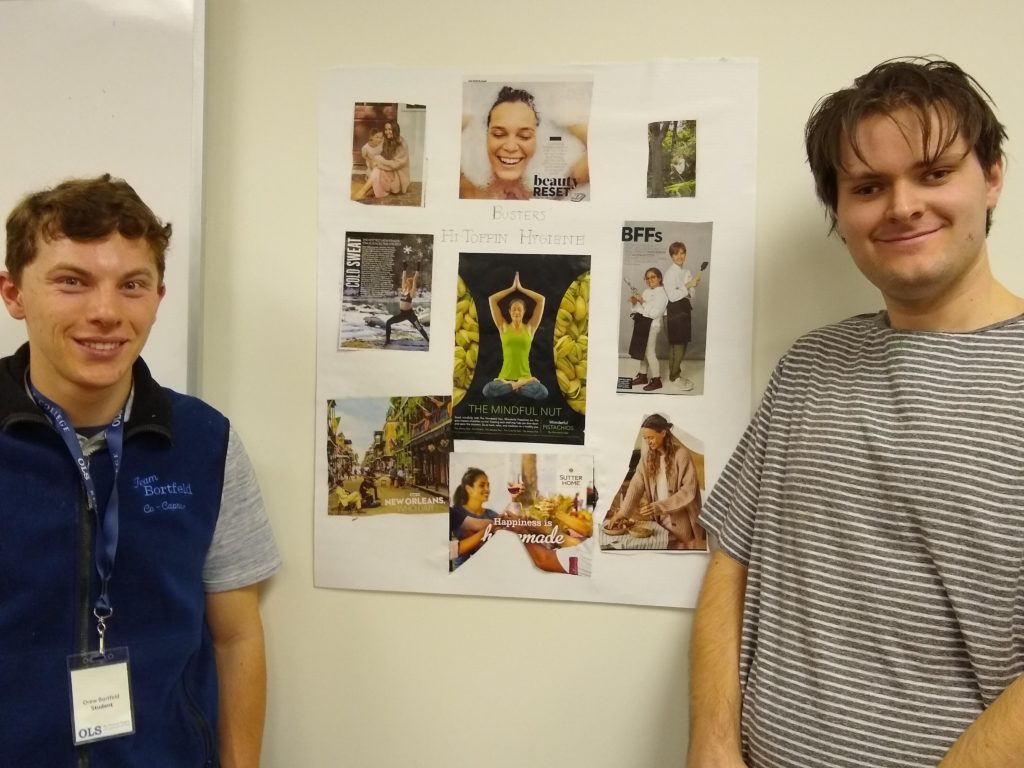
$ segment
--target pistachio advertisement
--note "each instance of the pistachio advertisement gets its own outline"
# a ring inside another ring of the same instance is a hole
[[[525,253],[460,253],[459,262],[453,372],[454,438],[570,444],[583,444],[585,423],[590,269],[590,256]]]

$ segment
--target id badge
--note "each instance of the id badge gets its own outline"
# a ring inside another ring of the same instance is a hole
[[[128,649],[121,647],[99,652],[76,654],[68,657],[68,667],[70,683],[73,742],[76,746],[116,737],[133,734],[135,730],[130,684]]]

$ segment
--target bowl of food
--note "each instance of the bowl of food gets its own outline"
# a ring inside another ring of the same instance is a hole
[[[646,538],[650,537],[654,534],[654,530],[652,524],[645,522],[638,522],[630,528],[629,533],[632,537],[639,538]]]
[[[610,536],[621,536],[627,534],[639,522],[629,517],[606,520],[603,525],[603,529],[606,534]]]

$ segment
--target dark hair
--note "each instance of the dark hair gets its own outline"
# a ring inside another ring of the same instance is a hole
[[[486,473],[481,469],[474,467],[469,467],[463,475],[458,486],[455,490],[452,496],[452,500],[455,505],[462,506],[468,501],[468,495],[464,488],[474,484],[481,475],[486,477]]]
[[[644,278],[646,281],[647,274],[652,272],[656,274],[659,279],[663,282],[663,274],[659,268],[653,266],[648,268],[644,272]]]
[[[680,241],[674,241],[669,247],[669,253],[670,255],[680,250],[685,254],[687,251],[686,244]]]
[[[84,242],[101,240],[115,233],[132,240],[143,237],[152,250],[161,282],[165,271],[165,255],[172,232],[171,223],[164,224],[142,200],[126,181],[105,174],[95,178],[66,180],[52,189],[35,192],[24,197],[8,216],[6,224],[6,268],[15,284],[19,284],[24,269],[37,257],[37,237],[49,242],[63,238]]]
[[[511,306],[517,302],[523,304],[524,318],[532,316],[532,313],[536,306],[536,302],[522,293],[517,291],[504,299],[498,304],[504,320],[511,321]]]
[[[857,125],[866,118],[878,115],[890,115],[900,110],[909,110],[918,122],[923,148],[932,155],[924,159],[930,162],[940,155],[961,136],[975,154],[985,174],[1003,158],[1002,145],[1007,133],[991,109],[992,99],[975,79],[954,63],[938,57],[908,57],[887,60],[855,80],[853,86],[823,97],[814,107],[805,128],[805,141],[808,161],[815,181],[817,196],[825,207],[831,223],[831,231],[836,230],[838,194],[837,174],[842,165],[842,148],[847,145],[863,161],[856,133]],[[938,117],[938,134],[932,150],[932,114]],[[985,229],[991,225],[991,211]]]
[[[506,85],[501,88],[495,101],[488,112],[487,116],[486,125],[490,126],[492,113],[496,107],[503,103],[512,103],[521,102],[525,104],[533,111],[538,125],[540,121],[540,117],[536,107],[533,95],[526,90],[514,88]]]
[[[385,120],[381,127],[382,133],[386,125],[391,125],[393,130],[393,137],[388,139],[386,132],[381,154],[385,159],[389,160],[393,159],[396,152],[401,143],[401,132],[400,127],[396,120]]]

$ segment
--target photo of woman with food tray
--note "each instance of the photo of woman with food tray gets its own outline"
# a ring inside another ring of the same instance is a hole
[[[673,429],[673,425],[663,414],[651,414],[643,420],[632,454],[629,468],[618,493],[613,500],[601,527],[600,544],[602,550],[682,550],[705,551],[707,547],[706,535],[697,520],[701,507],[701,490],[704,485],[704,457],[695,439],[688,440],[689,446]]]

